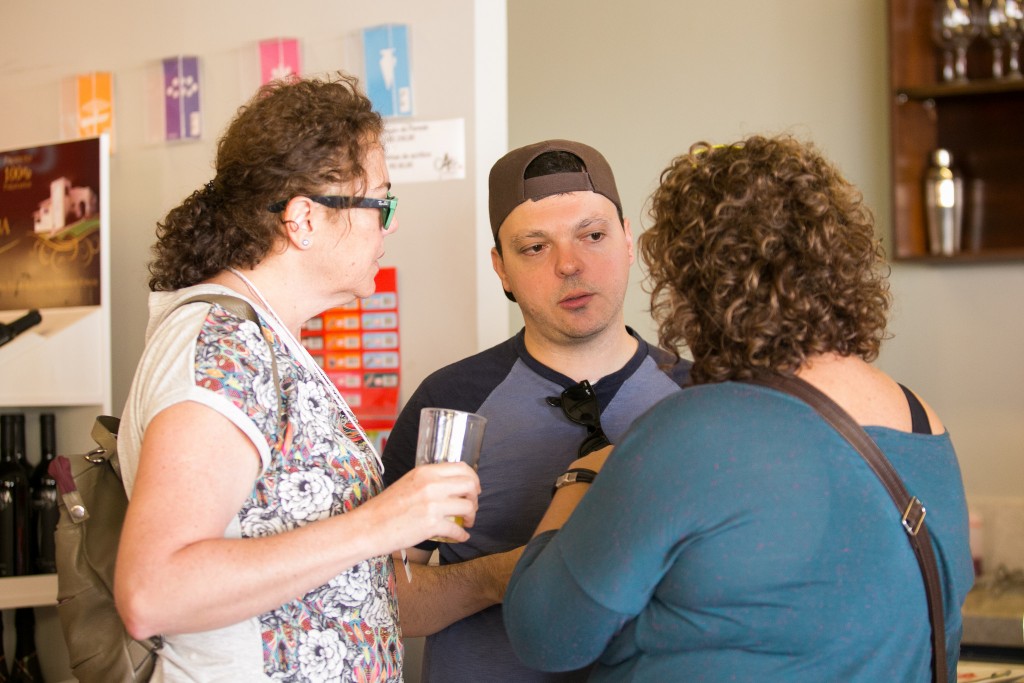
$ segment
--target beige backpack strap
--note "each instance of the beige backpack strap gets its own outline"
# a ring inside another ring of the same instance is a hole
[[[251,304],[241,298],[225,294],[200,294],[188,298],[178,304],[176,308],[192,303],[203,302],[218,305],[236,316],[252,321],[259,325],[259,316]],[[280,396],[281,388],[278,368],[275,354],[261,327],[261,332],[270,354],[274,383],[278,397]]]

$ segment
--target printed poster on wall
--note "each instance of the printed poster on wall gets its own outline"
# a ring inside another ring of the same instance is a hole
[[[376,277],[376,290],[373,295],[340,308],[331,309],[306,322],[302,330],[302,343],[338,388],[370,438],[380,450],[397,417],[400,382],[400,353],[397,285],[396,268],[381,268]]]
[[[101,138],[95,138],[0,152],[3,179],[0,188],[0,310],[86,306],[98,306],[101,302],[100,212],[108,209],[100,205],[102,175],[101,166]]]

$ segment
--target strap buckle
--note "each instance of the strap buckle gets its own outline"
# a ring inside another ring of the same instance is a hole
[[[597,473],[596,471],[584,468],[574,468],[568,470],[557,478],[552,490],[552,496],[562,487],[579,482],[582,483],[591,483],[595,480]]]
[[[98,447],[83,455],[84,458],[91,463],[96,464],[102,463],[107,460],[106,451],[103,447]]]
[[[901,521],[907,533],[913,537],[917,535],[923,526],[926,514],[926,509],[921,501],[916,497],[912,497],[902,515]]]

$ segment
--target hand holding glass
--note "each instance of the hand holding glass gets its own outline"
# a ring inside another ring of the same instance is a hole
[[[415,463],[417,467],[439,463],[452,462],[463,462],[476,469],[478,462],[487,419],[477,414],[449,409],[428,407],[421,410]],[[456,541],[443,537],[436,537],[430,540],[452,543]],[[460,527],[464,521],[460,516],[453,519]]]

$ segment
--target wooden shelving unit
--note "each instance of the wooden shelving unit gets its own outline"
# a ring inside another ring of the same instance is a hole
[[[895,258],[936,263],[981,263],[1024,259],[1024,80],[993,80],[990,76],[991,50],[983,40],[976,40],[968,53],[968,84],[943,83],[939,77],[939,52],[931,40],[933,0],[889,0],[889,51],[891,110],[891,155],[893,186],[893,245]],[[955,164],[965,176],[965,205],[962,252],[952,257],[931,257],[927,248],[922,182],[931,150],[940,147],[951,150]]]
[[[104,136],[98,142],[99,184],[92,189],[99,194],[100,218],[99,259],[100,305],[41,308],[42,323],[0,348],[0,411],[23,413],[26,417],[26,441],[29,464],[36,465],[39,456],[38,429],[40,412],[53,412],[56,418],[58,452],[64,454],[82,453],[92,447],[89,436],[95,415],[110,413],[112,400],[110,334],[110,292],[109,145]],[[56,574],[0,577],[0,611],[5,612],[5,630],[9,644],[14,634],[12,610],[29,607],[37,608],[37,643],[44,672],[49,668],[48,681],[71,676],[67,664],[67,654],[56,613],[58,583]],[[0,310],[0,320],[9,321],[24,312],[19,310]]]
[[[57,574],[47,574],[45,575],[35,575],[2,578],[2,590],[0,590],[0,609],[13,609],[23,607],[48,606],[57,604]]]

